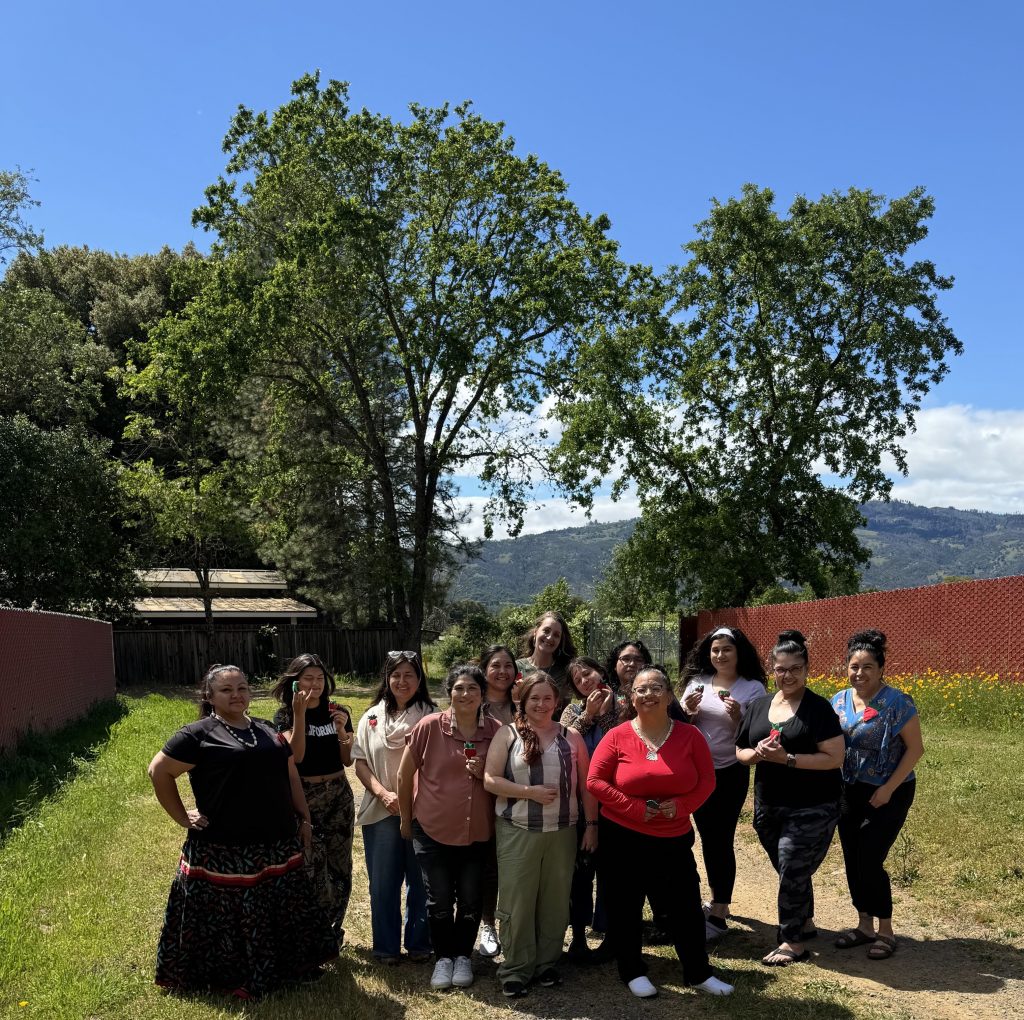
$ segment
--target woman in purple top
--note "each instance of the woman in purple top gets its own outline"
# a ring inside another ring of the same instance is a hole
[[[712,941],[725,933],[736,873],[734,842],[739,815],[749,790],[750,770],[736,759],[736,738],[745,706],[766,693],[765,671],[755,648],[740,629],[723,626],[711,631],[695,644],[688,657],[682,675],[682,705],[690,720],[703,734],[711,749],[716,779],[715,791],[693,815],[701,840],[703,857],[712,895],[706,910],[706,937]]]
[[[924,754],[920,722],[912,697],[884,684],[886,636],[878,630],[869,630],[856,633],[848,640],[847,665],[850,686],[832,698],[846,741],[843,775],[842,811],[838,827],[852,902],[859,915],[857,926],[841,933],[835,944],[842,949],[868,944],[867,957],[876,961],[890,957],[898,945],[893,931],[891,884],[883,864],[902,827],[914,798],[916,784],[914,768]]]

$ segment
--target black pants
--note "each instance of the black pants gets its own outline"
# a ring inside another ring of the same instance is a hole
[[[701,838],[703,858],[714,903],[727,904],[731,902],[736,876],[735,837],[739,816],[748,792],[750,780],[750,767],[738,763],[715,770],[716,787],[704,804],[694,812],[693,819]]]
[[[492,841],[481,841],[462,846],[443,844],[432,839],[414,819],[413,824],[413,847],[423,878],[431,940],[436,958],[471,957],[481,914],[484,868],[488,853],[493,853]]]
[[[684,980],[689,984],[699,984],[712,975],[705,943],[705,923],[701,907],[699,879],[693,854],[694,836],[693,831],[673,837],[647,835],[621,826],[600,816],[599,854],[602,860],[614,866],[615,880],[608,883],[607,895],[608,929],[617,960],[620,978],[626,983],[646,973],[642,955],[642,915],[644,900],[654,890],[667,930],[683,968]]]
[[[892,915],[892,899],[890,878],[884,867],[885,860],[904,823],[915,796],[916,780],[900,784],[886,805],[875,809],[868,802],[879,787],[866,783],[844,784],[842,808],[838,829],[844,856],[847,879],[853,905],[858,911],[879,919],[890,919]]]
[[[607,923],[605,905],[605,884],[602,880],[604,873],[598,874],[598,855],[594,852],[586,852],[578,847],[576,856],[570,892],[570,924],[573,938],[585,938],[586,926],[592,926],[598,931],[607,932]],[[586,830],[581,809],[577,833],[578,839],[581,843]],[[597,889],[596,904],[594,894],[595,876],[597,874]]]

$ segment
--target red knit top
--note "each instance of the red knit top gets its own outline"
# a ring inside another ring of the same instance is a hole
[[[659,750],[656,762],[646,759],[648,747],[636,734],[631,723],[626,722],[610,730],[599,743],[591,759],[587,783],[588,790],[599,800],[601,813],[610,820],[632,830],[658,836],[679,836],[691,830],[690,815],[708,798],[715,786],[715,774],[711,754],[705,739],[697,728],[686,723],[676,722],[668,739]],[[645,822],[646,802],[649,798],[660,801],[670,798],[676,800],[676,817],[672,819],[659,815]]]

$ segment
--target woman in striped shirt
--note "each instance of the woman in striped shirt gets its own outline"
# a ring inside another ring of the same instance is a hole
[[[513,723],[499,731],[488,750],[484,779],[485,788],[496,796],[496,830],[499,883],[498,911],[505,957],[497,973],[506,997],[513,998],[526,994],[528,984],[534,979],[545,988],[562,983],[556,967],[561,955],[564,936],[569,919],[569,892],[577,847],[577,796],[582,800],[586,821],[582,843],[584,850],[596,850],[597,805],[586,786],[589,757],[581,735],[558,724],[553,717],[560,695],[557,685],[544,671],[535,671],[522,684],[519,705]]]

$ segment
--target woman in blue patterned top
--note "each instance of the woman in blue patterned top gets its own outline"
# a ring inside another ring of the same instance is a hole
[[[890,957],[898,946],[892,927],[892,897],[889,877],[883,864],[906,819],[914,798],[916,782],[913,769],[924,753],[920,722],[912,697],[884,684],[886,637],[878,630],[868,630],[855,633],[847,643],[847,669],[851,686],[831,699],[845,735],[846,749],[843,770],[843,805],[838,827],[852,902],[859,915],[857,926],[841,933],[834,944],[842,949],[868,944],[867,958],[878,961]]]

